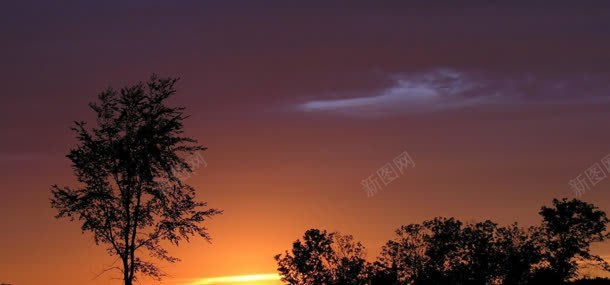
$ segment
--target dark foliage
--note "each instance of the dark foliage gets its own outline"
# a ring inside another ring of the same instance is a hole
[[[299,240],[294,242],[291,252],[286,251],[284,255],[276,255],[275,258],[278,263],[278,270],[282,277],[282,281],[292,285],[318,284],[337,285],[362,285],[367,284],[367,271],[368,265],[365,259],[364,247],[358,242],[354,242],[352,236],[336,233],[329,233],[315,229],[304,232],[303,241]]]
[[[175,175],[175,170],[190,172],[192,167],[185,161],[185,156],[204,149],[195,140],[182,135],[184,115],[183,108],[167,107],[166,102],[175,92],[176,79],[160,79],[153,75],[147,83],[124,88],[119,91],[109,89],[99,94],[99,103],[89,105],[97,116],[96,126],[88,129],[85,122],[76,122],[74,129],[79,144],[66,155],[71,160],[74,173],[79,183],[78,187],[65,187],[53,186],[51,204],[59,212],[56,216],[82,222],[82,232],[91,232],[96,244],[106,244],[108,253],[118,257],[122,265],[114,267],[121,271],[124,284],[130,285],[139,274],[160,278],[163,274],[155,264],[143,258],[145,251],[150,257],[171,262],[177,261],[159,243],[164,240],[176,245],[194,235],[210,240],[207,230],[200,224],[206,219],[221,212],[215,209],[205,209],[206,204],[195,200],[195,189],[181,181]]]
[[[561,200],[553,199],[553,207],[543,207],[539,213],[543,218],[543,222],[540,228],[540,237],[541,241],[544,245],[542,254],[547,262],[551,272],[557,275],[556,279],[563,280],[567,280],[573,277],[577,274],[577,261],[592,263],[598,265],[606,270],[610,270],[610,267],[601,257],[590,254],[590,245],[595,242],[600,242],[607,239],[606,226],[609,221],[605,213],[593,205],[575,199],[570,201],[565,199]]]
[[[276,256],[282,280],[290,284],[325,285],[329,284],[438,285],[482,285],[495,284],[510,285],[541,284],[550,285],[568,284],[578,273],[578,264],[592,265],[604,270],[610,269],[604,260],[590,253],[590,244],[607,240],[606,227],[608,220],[605,214],[593,205],[581,200],[553,200],[553,207],[542,207],[540,214],[543,220],[539,227],[521,228],[517,224],[501,227],[491,221],[465,224],[454,218],[437,218],[420,223],[402,226],[396,230],[395,237],[384,245],[380,255],[374,263],[366,263],[362,258],[357,264],[366,266],[365,274],[358,274],[358,281],[337,283],[332,271],[325,266],[328,258],[332,259],[332,236],[318,230],[308,230],[305,235],[305,246],[298,240],[293,246],[292,255],[287,252],[284,257]],[[607,279],[579,280],[572,284],[607,284]],[[319,258],[321,252],[325,253],[326,259]],[[325,246],[310,246],[318,243]],[[317,264],[321,266],[304,266]]]
[[[575,281],[570,283],[570,284],[577,285],[610,285],[610,279],[606,278],[597,278],[589,279],[591,278],[587,278],[578,280]]]

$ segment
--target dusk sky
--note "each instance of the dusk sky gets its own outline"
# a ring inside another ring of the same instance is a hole
[[[169,250],[183,262],[161,266],[171,276],[158,283],[146,280],[145,284],[280,284],[276,281],[240,282],[208,278],[261,274],[262,279],[275,279],[276,265],[273,256],[284,251],[310,227],[352,234],[367,247],[369,259],[373,259],[398,226],[440,216],[454,216],[466,221],[492,219],[505,225],[516,221],[525,226],[539,223],[538,209],[555,198],[576,197],[568,182],[580,176],[589,184],[580,198],[610,212],[610,177],[590,185],[586,170],[596,165],[609,175],[610,131],[610,5],[603,1],[471,1],[467,4],[412,2],[375,2],[167,1],[86,2],[14,1],[3,3],[0,13],[0,79],[2,86],[0,109],[0,281],[18,285],[51,284],[119,284],[113,272],[95,277],[114,260],[74,223],[54,218],[56,211],[49,206],[51,184],[72,185],[76,183],[66,154],[77,142],[70,128],[75,120],[92,121],[93,115],[87,104],[108,86],[117,88],[148,79],[152,73],[180,78],[172,104],[186,107],[185,133],[209,148],[202,155],[207,164],[197,168],[187,182],[198,189],[198,197],[225,212],[206,223],[213,242],[196,239]],[[362,182],[406,151],[415,163],[372,196],[363,189]],[[610,244],[593,247],[596,254],[610,257]]]

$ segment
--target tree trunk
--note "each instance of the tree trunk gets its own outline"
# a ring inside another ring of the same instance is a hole
[[[123,269],[124,281],[124,285],[132,285],[133,281],[131,277],[130,279],[130,273],[129,275],[130,270],[129,265],[127,258],[127,256],[125,256],[122,261],[123,261]]]

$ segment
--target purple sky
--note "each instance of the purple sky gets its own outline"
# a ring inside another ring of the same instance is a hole
[[[55,220],[48,202],[50,185],[73,183],[66,152],[76,142],[69,130],[72,121],[92,118],[87,106],[107,86],[120,87],[147,79],[151,73],[181,77],[175,104],[185,106],[190,116],[185,131],[211,149],[204,154],[209,164],[190,179],[210,205],[226,211],[209,226],[215,243],[195,242],[176,251],[185,262],[169,267],[175,278],[164,284],[179,284],[178,280],[217,276],[275,272],[272,256],[286,248],[310,226],[350,232],[367,244],[371,259],[397,226],[444,214],[466,219],[492,218],[501,222],[536,223],[538,208],[555,197],[574,197],[567,183],[610,153],[610,4],[604,1],[510,1],[472,1],[468,4],[412,2],[308,2],[296,4],[283,1],[180,1],[176,2],[142,1],[88,3],[73,1],[15,1],[3,3],[0,13],[0,79],[3,87],[0,108],[0,228],[9,233],[0,235],[0,282],[28,285],[50,280],[58,284],[111,284],[108,276],[91,281],[107,260],[102,249],[92,245],[89,236],[81,236],[77,225]],[[374,197],[367,198],[359,183],[404,150],[418,162],[416,167]],[[594,186],[582,198],[610,211],[610,178]],[[603,245],[597,253],[610,255]]]

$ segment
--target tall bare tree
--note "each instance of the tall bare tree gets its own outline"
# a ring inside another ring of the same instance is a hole
[[[144,275],[159,279],[165,274],[147,257],[175,263],[178,259],[169,255],[167,250],[159,243],[164,240],[176,245],[194,236],[199,236],[209,241],[210,237],[202,221],[222,212],[216,209],[207,208],[205,202],[196,201],[195,189],[180,180],[177,173],[191,173],[194,166],[188,163],[188,157],[207,148],[198,145],[196,140],[183,136],[184,108],[167,106],[167,100],[176,93],[174,86],[178,79],[162,78],[153,75],[147,83],[140,83],[120,90],[108,89],[98,96],[99,102],[90,104],[97,117],[96,125],[90,128],[82,120],[73,127],[79,144],[66,155],[71,160],[74,173],[78,181],[77,186],[71,187],[52,186],[51,206],[58,211],[57,218],[66,218],[82,222],[82,232],[91,232],[96,244],[105,244],[110,255],[117,256],[122,264],[116,268],[120,270],[125,285],[132,285],[137,276]]]

